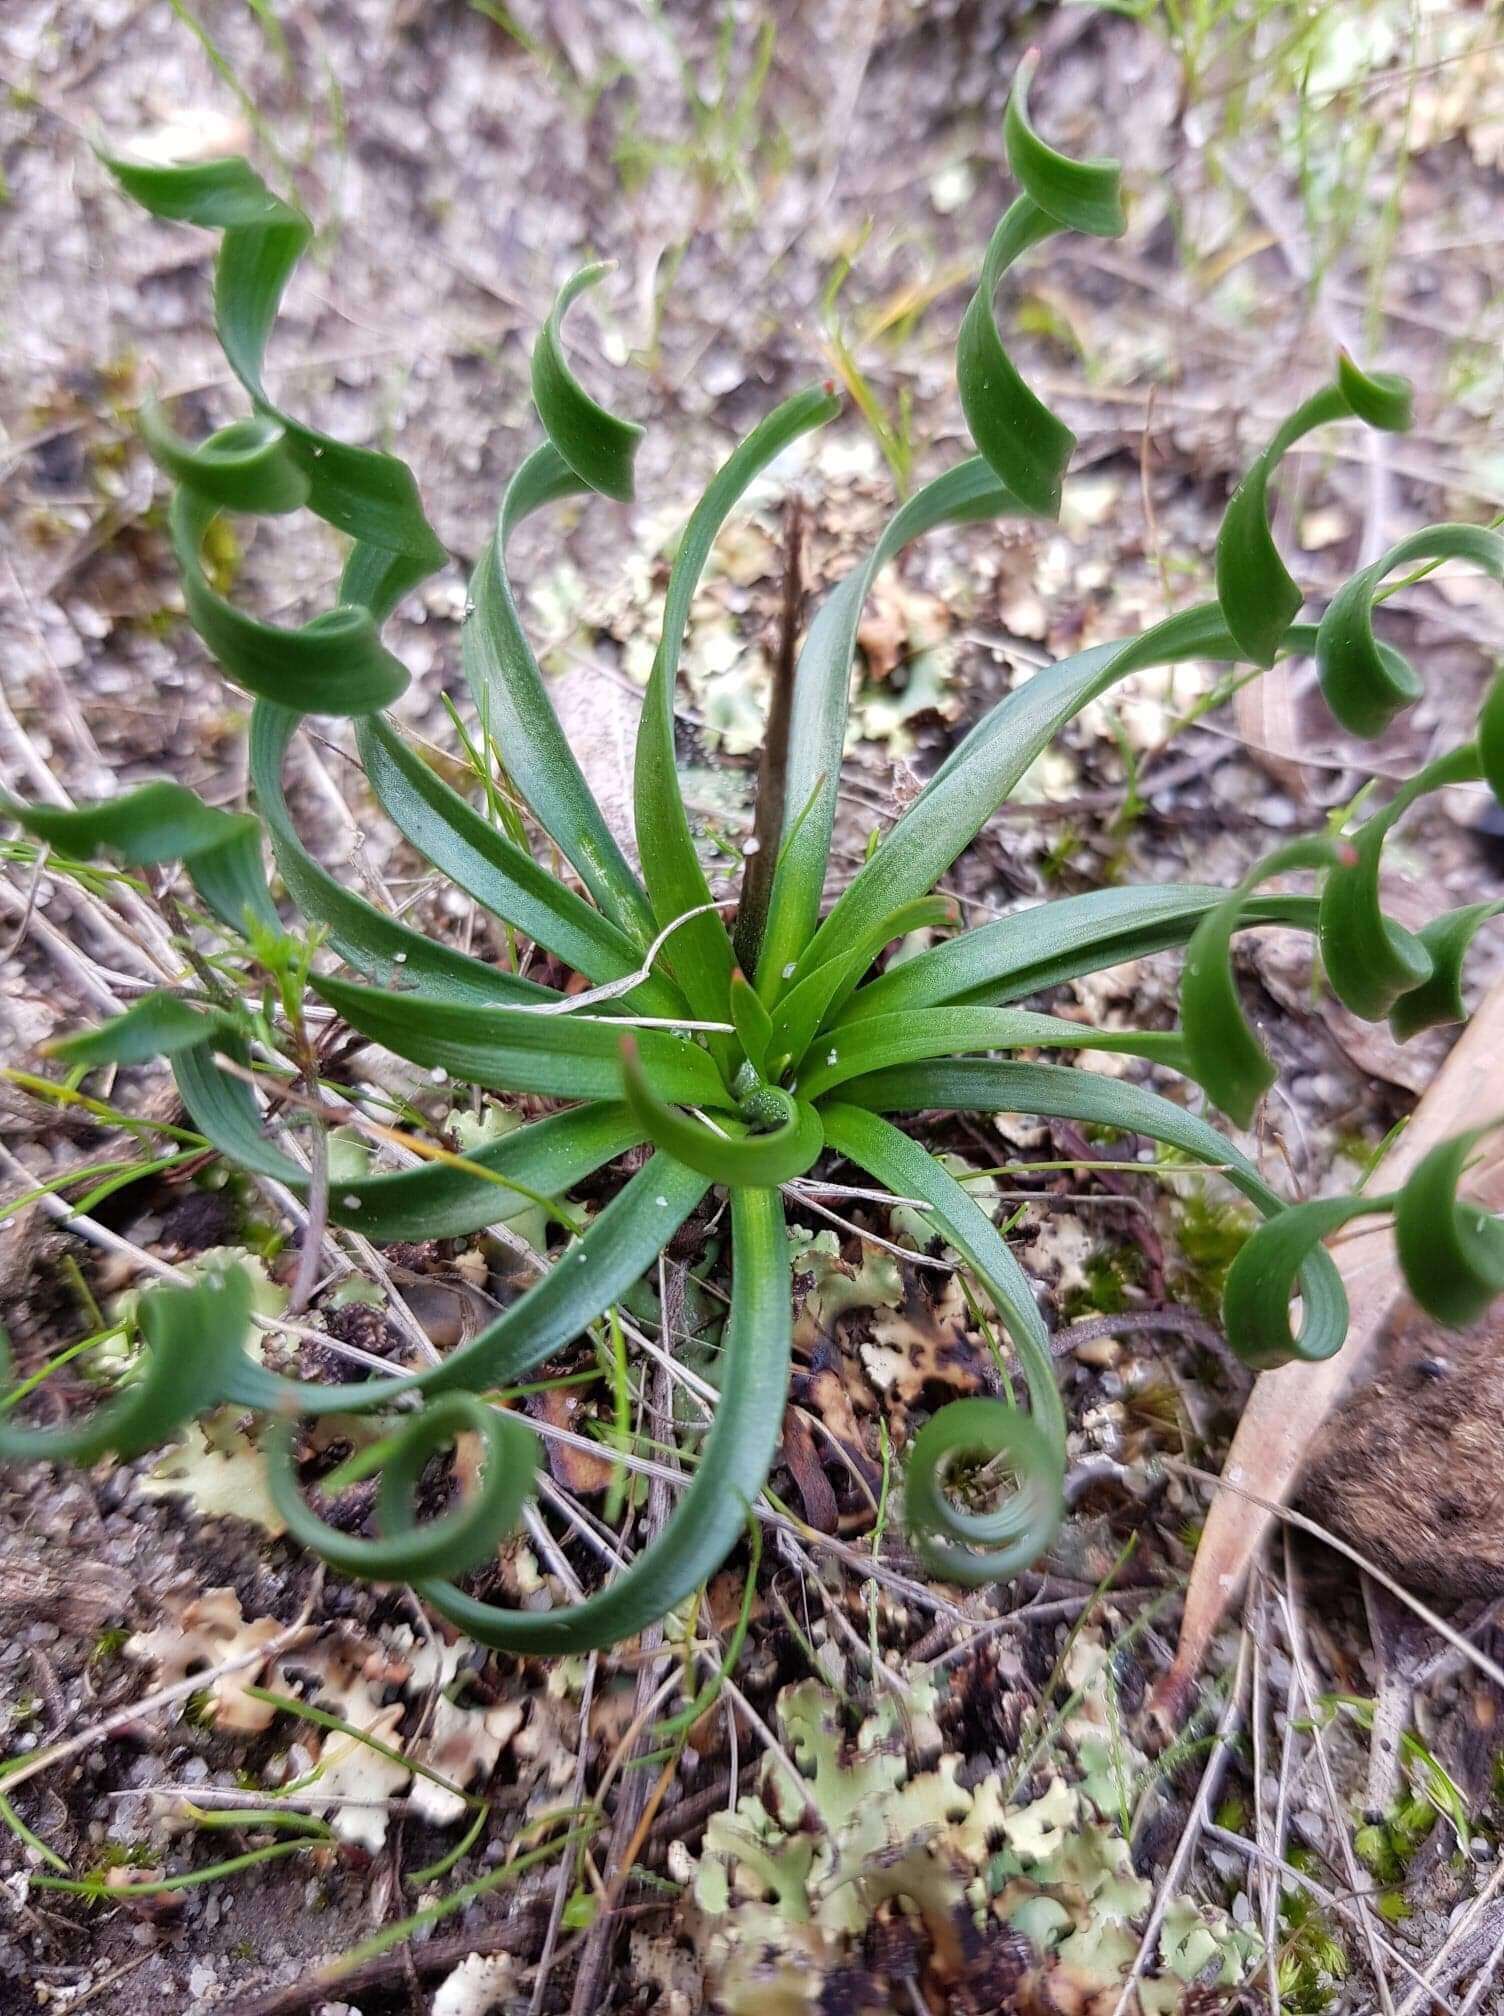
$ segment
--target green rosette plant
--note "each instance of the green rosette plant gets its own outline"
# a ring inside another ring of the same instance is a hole
[[[836,897],[826,900],[857,629],[873,579],[913,541],[948,524],[1056,513],[1075,437],[1030,391],[1004,349],[994,299],[1015,260],[1056,231],[1112,236],[1124,229],[1116,165],[1064,158],[1031,127],[1024,65],[1007,108],[1006,152],[1020,192],[996,228],[957,343],[958,391],[979,452],[917,491],[814,616],[770,728],[757,824],[735,916],[712,898],[675,771],[674,689],[695,589],[721,526],[778,453],[839,410],[825,385],[778,405],[726,459],[688,520],[674,560],[634,758],[638,874],[594,799],[554,712],[507,575],[508,540],[524,519],[580,493],[629,500],[640,430],[587,395],[564,354],[563,318],[604,269],[587,267],[563,289],[532,356],[532,394],[545,437],[512,477],[472,581],[462,652],[472,697],[520,798],[568,873],[543,865],[519,822],[499,825],[436,774],[387,712],[407,678],[380,633],[401,596],[447,560],[402,462],[319,435],[271,402],[261,365],[284,285],[310,238],[309,223],[239,159],[180,169],[108,162],[121,187],[156,215],[218,231],[217,333],[253,414],[195,446],[151,408],[142,433],[175,486],[169,521],[190,619],[231,680],[256,700],[249,741],[256,813],[227,815],[166,782],[86,809],[9,808],[31,834],[82,861],[104,851],[137,866],[180,860],[223,940],[217,962],[55,1050],[74,1069],[168,1058],[193,1124],[230,1163],[306,1197],[313,1178],[268,1135],[251,1077],[317,1089],[317,1061],[289,969],[348,1034],[465,1085],[566,1103],[469,1154],[331,1186],[328,1217],[376,1242],[475,1234],[516,1198],[542,1203],[569,1236],[544,1274],[486,1327],[430,1369],[336,1386],[281,1377],[242,1349],[248,1290],[237,1274],[142,1297],[143,1364],[93,1420],[56,1430],[0,1417],[0,1458],[81,1461],[148,1450],[195,1413],[227,1403],[262,1413],[270,1489],[291,1533],[349,1574],[406,1579],[476,1641],[518,1652],[571,1653],[635,1635],[701,1586],[735,1546],[776,1455],[791,1366],[791,1278],[781,1187],[836,1157],[922,1209],[998,1312],[1028,1398],[960,1401],[935,1413],[908,1449],[905,1497],[911,1534],[933,1572],[963,1582],[1007,1577],[1047,1549],[1061,1516],[1067,1427],[1035,1292],[991,1218],[918,1138],[925,1113],[1023,1113],[1123,1130],[1220,1169],[1264,1217],[1227,1282],[1230,1341],[1255,1366],[1328,1357],[1344,1340],[1346,1298],[1322,1238],[1357,1210],[1395,1213],[1400,1260],[1420,1301],[1446,1320],[1464,1320],[1504,1283],[1500,1227],[1457,1199],[1470,1141],[1429,1158],[1399,1196],[1287,1206],[1222,1131],[1170,1096],[1047,1059],[1102,1048],[1178,1072],[1244,1126],[1275,1072],[1242,1010],[1230,960],[1236,931],[1270,921],[1313,932],[1330,985],[1357,1015],[1390,1018],[1397,1035],[1462,1015],[1461,962],[1492,904],[1470,906],[1410,935],[1382,913],[1378,875],[1384,837],[1416,796],[1464,778],[1504,782],[1504,697],[1490,696],[1474,743],[1429,765],[1348,839],[1312,838],[1280,850],[1231,891],[1187,884],[1092,891],[959,932],[937,885],[1051,741],[1082,709],[1136,669],[1192,659],[1259,666],[1314,653],[1331,710],[1354,734],[1374,735],[1421,690],[1416,671],[1372,633],[1373,608],[1391,571],[1417,559],[1461,556],[1504,579],[1504,540],[1474,526],[1428,527],[1355,576],[1313,625],[1271,535],[1268,502],[1282,455],[1310,429],[1345,419],[1394,430],[1409,424],[1409,388],[1340,359],[1333,379],[1280,427],[1233,497],[1216,548],[1216,599],[1039,670],[968,732]],[[728,1193],[730,1298],[718,1403],[672,1517],[634,1561],[583,1601],[539,1613],[496,1607],[460,1586],[520,1515],[537,1451],[527,1427],[484,1396],[526,1379],[626,1296],[713,1190]],[[563,993],[424,936],[338,882],[304,846],[284,795],[283,766],[302,719],[349,716],[371,790],[398,831],[444,878],[583,983]],[[216,514],[304,511],[351,538],[333,607],[296,629],[264,623],[215,590],[201,556]],[[295,1423],[360,1409],[386,1417],[373,1536],[334,1532],[299,1489]],[[1100,1031],[1020,1005],[1047,988],[1156,950],[1187,948],[1177,1030]],[[424,1463],[461,1433],[479,1437],[480,1473],[450,1512],[420,1522],[414,1500]],[[632,1149],[641,1160],[586,1228],[551,1202]],[[286,897],[328,957],[277,959],[285,927],[263,870],[264,832]],[[961,1459],[996,1459],[1012,1483],[990,1510],[961,1504],[950,1487]],[[922,925],[951,934],[885,971],[884,950]],[[1295,871],[1317,878],[1314,894],[1262,886]],[[239,961],[242,987],[206,984]]]

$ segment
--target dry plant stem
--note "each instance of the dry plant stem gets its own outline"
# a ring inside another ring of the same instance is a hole
[[[1443,2001],[1437,1984],[1450,1978],[1453,1968],[1450,1964],[1476,1927],[1504,1882],[1504,1861],[1495,1866],[1489,1882],[1450,1929],[1446,1938],[1433,1956],[1418,1988],[1412,1991],[1398,2011],[1398,2016],[1430,2016],[1430,2003]]]
[[[608,1866],[612,1872],[605,1895],[585,1939],[570,2005],[571,2016],[588,2016],[599,2000],[617,1929],[615,1910],[641,1841],[667,1787],[668,1776],[661,1778],[652,1801],[644,1774],[638,1771],[622,1777],[608,1850]],[[650,1484],[643,1522],[643,1545],[649,1545],[667,1522],[671,1507],[667,1481],[656,1477]],[[646,1658],[637,1671],[633,1716],[645,1722],[658,1681],[658,1662]],[[664,1286],[665,1331],[672,1329],[671,1307],[682,1306],[684,1269],[676,1265]],[[672,1418],[671,1382],[665,1366],[658,1366],[655,1381],[655,1410],[663,1417]],[[644,1652],[655,1652],[663,1645],[663,1627],[656,1623],[643,1632],[640,1641]],[[669,1759],[670,1776],[675,1760]]]
[[[529,2005],[529,2016],[539,2016],[546,1994],[564,1911],[568,1900],[575,1860],[571,1856],[560,1860],[549,1918]],[[600,1655],[593,1652],[588,1655],[582,1684],[577,1759],[572,1791],[572,1803],[577,1810],[584,1799],[589,1752],[588,1733],[590,1712]]]
[[[801,499],[794,493],[785,508],[783,590],[778,651],[773,670],[766,727],[758,773],[753,828],[747,851],[734,932],[734,950],[744,972],[754,972],[764,933],[783,828],[798,631],[803,598],[801,560],[804,515]]]
[[[1175,1661],[1156,1689],[1156,1710],[1170,1724],[1181,1720],[1206,1652],[1264,1539],[1276,1508],[1295,1490],[1320,1428],[1352,1380],[1364,1369],[1385,1327],[1403,1300],[1403,1287],[1388,1237],[1346,1242],[1334,1251],[1352,1309],[1348,1342],[1336,1356],[1316,1365],[1292,1364],[1258,1377],[1225,1462],[1222,1488],[1211,1504],[1191,1575]],[[1370,1186],[1377,1191],[1399,1188],[1429,1150],[1496,1110],[1504,1097],[1504,981],[1497,981],[1464,1031],[1405,1129],[1373,1173]],[[1491,1136],[1471,1180],[1472,1194],[1494,1209],[1504,1203],[1504,1137]]]
[[[1271,1868],[1278,1858],[1278,1850],[1265,1799],[1265,1741],[1268,1706],[1266,1695],[1268,1630],[1267,1591],[1261,1578],[1249,1619],[1252,1648],[1251,1742],[1256,1834],[1259,1849],[1258,1882],[1260,1913],[1266,1957],[1277,1951],[1279,1884]],[[1280,2016],[1281,2004],[1277,1967],[1271,1962],[1266,1969],[1270,2016]]]
[[[1490,1987],[1504,1959],[1504,1929],[1500,1929],[1493,1943],[1488,1959],[1480,1971],[1461,2008],[1460,2016],[1472,2016],[1482,2008],[1482,1999]],[[1496,1925],[1501,1914],[1495,1913]]]
[[[1232,1688],[1219,1720],[1201,1780],[1173,1857],[1163,1875],[1135,1957],[1113,2011],[1113,2016],[1124,2016],[1136,1999],[1134,1991],[1152,1957],[1163,1919],[1172,1899],[1180,1887],[1200,1835],[1208,1821],[1240,1721],[1251,1668],[1249,1635],[1245,1630]]]
[[[1409,1726],[1417,1678],[1414,1645],[1407,1643],[1410,1621],[1407,1613],[1370,1576],[1363,1574],[1362,1587],[1376,1669],[1376,1700],[1364,1797],[1366,1810],[1375,1820],[1384,1816],[1398,1792],[1401,1778],[1401,1737]]]
[[[1280,1600],[1294,1672],[1304,1714],[1313,1720],[1311,1739],[1328,1805],[1331,1823],[1339,1841],[1344,1869],[1356,1904],[1381,2007],[1386,2016],[1394,2016],[1394,2006],[1371,1911],[1364,1894],[1365,1879],[1357,1860],[1327,1754],[1323,1732],[1315,1718],[1315,1693],[1308,1676],[1296,1596],[1293,1558],[1287,1529],[1284,1537],[1286,1589]]]
[[[329,1169],[327,1138],[322,1128],[315,1128],[309,1138],[308,1153],[311,1175],[308,1200],[296,1273],[289,1295],[287,1314],[298,1317],[308,1305],[317,1282],[328,1223]]]
[[[316,1566],[307,1597],[296,1621],[272,1640],[247,1652],[237,1654],[210,1668],[190,1674],[185,1679],[121,1707],[60,1742],[46,1746],[0,1777],[0,1790],[8,1797],[17,1786],[128,1728],[133,1722],[170,1706],[231,1673],[270,1663],[281,1653],[299,1642],[315,1607],[323,1582],[323,1564]]]

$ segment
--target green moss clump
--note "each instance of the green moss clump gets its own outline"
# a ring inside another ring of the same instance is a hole
[[[1174,1222],[1183,1281],[1195,1305],[1214,1320],[1220,1313],[1223,1292],[1229,1268],[1257,1223],[1254,1214],[1241,1204],[1211,1201],[1198,1190],[1184,1200]]]

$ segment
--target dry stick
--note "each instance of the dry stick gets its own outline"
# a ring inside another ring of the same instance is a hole
[[[539,2016],[546,1993],[564,1912],[568,1899],[575,1862],[573,1854],[560,1859],[549,1918],[529,2006],[529,2016]],[[592,1651],[587,1658],[581,1693],[579,1746],[573,1788],[573,1806],[578,1811],[583,1804],[589,1755],[589,1719],[599,1658],[599,1653]]]
[[[1318,1432],[1351,1382],[1364,1368],[1404,1293],[1389,1239],[1346,1242],[1334,1256],[1352,1307],[1348,1341],[1337,1355],[1317,1365],[1291,1364],[1258,1377],[1224,1465],[1223,1486],[1212,1501],[1190,1578],[1175,1661],[1156,1689],[1155,1704],[1164,1720],[1179,1722],[1205,1655],[1281,1504],[1297,1486]],[[1504,979],[1496,982],[1451,1052],[1408,1125],[1372,1174],[1375,1190],[1398,1189],[1430,1149],[1504,1105],[1504,1075],[1497,1061],[1504,1050]],[[1492,1136],[1473,1175],[1474,1192],[1485,1205],[1504,1206],[1504,1136]],[[1264,1509],[1251,1517],[1249,1503]]]
[[[1198,1789],[1174,1854],[1162,1880],[1142,1936],[1139,1948],[1113,2011],[1113,2016],[1125,2016],[1137,1985],[1151,1959],[1159,1930],[1210,1814],[1212,1803],[1225,1769],[1239,1721],[1250,1668],[1250,1638],[1245,1629],[1232,1689],[1222,1712]]]
[[[669,1779],[665,1775],[649,1803],[649,1788],[641,1772],[624,1779],[618,1794],[608,1851],[608,1865],[613,1873],[585,1940],[570,2005],[570,2016],[585,2016],[597,2006],[617,1930],[616,1907],[636,1855],[632,1843],[639,1843],[657,1808]],[[643,1545],[648,1545],[663,1528],[670,1514],[670,1495],[665,1481],[657,1478],[650,1484],[644,1518]],[[666,1334],[673,1335],[675,1306],[682,1311],[684,1269],[677,1265],[665,1282],[664,1313]],[[653,1661],[647,1658],[638,1669],[635,1691],[635,1713],[644,1718],[658,1682]],[[655,1380],[655,1410],[661,1418],[672,1418],[671,1384],[666,1368],[659,1366]],[[653,1652],[663,1645],[663,1627],[657,1622],[640,1634],[643,1651]],[[670,1759],[667,1773],[671,1776],[676,1760]]]
[[[1394,2006],[1371,1912],[1363,1888],[1363,1879],[1344,1818],[1320,1726],[1312,1727],[1312,1743],[1351,1891],[1355,1900],[1375,1982],[1385,2016],[1394,2016]],[[1288,1529],[1284,1535],[1286,1587],[1280,1598],[1296,1683],[1306,1716],[1316,1724],[1315,1693],[1307,1675],[1302,1632],[1296,1605],[1293,1560]]]
[[[745,864],[733,935],[734,951],[744,972],[751,978],[761,949],[784,824],[797,639],[803,598],[801,556],[804,516],[802,501],[796,491],[786,502],[783,589],[778,652],[773,669],[767,721],[757,780],[753,831],[744,848]]]
[[[1253,1665],[1252,1670],[1251,1731],[1256,1839],[1259,1847],[1258,1884],[1265,1953],[1270,2016],[1280,2016],[1281,2004],[1277,1966],[1274,1959],[1277,1947],[1279,1884],[1271,1875],[1270,1864],[1274,1859],[1272,1830],[1265,1802],[1266,1665],[1267,1603],[1266,1591],[1261,1577],[1250,1623]]]
[[[1504,1930],[1501,1930],[1487,1961],[1480,1971],[1461,2008],[1460,2016],[1470,2016],[1481,2007],[1482,1997],[1491,1984],[1504,1958]]]
[[[1489,1882],[1449,1931],[1421,1979],[1421,1987],[1410,1994],[1400,2008],[1397,2016],[1420,2016],[1428,2001],[1441,1999],[1434,1981],[1447,1979],[1455,1969],[1454,1956],[1484,1913],[1504,1880],[1504,1861],[1495,1866]],[[1454,1966],[1443,1969],[1443,1962],[1454,1961]]]

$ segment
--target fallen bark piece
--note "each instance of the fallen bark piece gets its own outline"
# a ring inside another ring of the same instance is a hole
[[[1239,1494],[1284,1503],[1301,1479],[1324,1424],[1348,1388],[1371,1361],[1377,1343],[1406,1300],[1388,1228],[1349,1234],[1333,1249],[1352,1309],[1347,1343],[1335,1357],[1317,1365],[1291,1364],[1260,1376],[1241,1418],[1222,1475],[1235,1490],[1219,1491],[1212,1501],[1187,1590],[1175,1661],[1157,1686],[1154,1707],[1163,1722],[1179,1724],[1207,1650],[1261,1546],[1273,1515]],[[1429,1150],[1504,1108],[1504,982],[1497,982],[1464,1031],[1404,1130],[1372,1175],[1369,1187],[1376,1192],[1399,1187]],[[1469,1182],[1469,1193],[1494,1209],[1504,1205],[1504,1138],[1489,1137]]]

